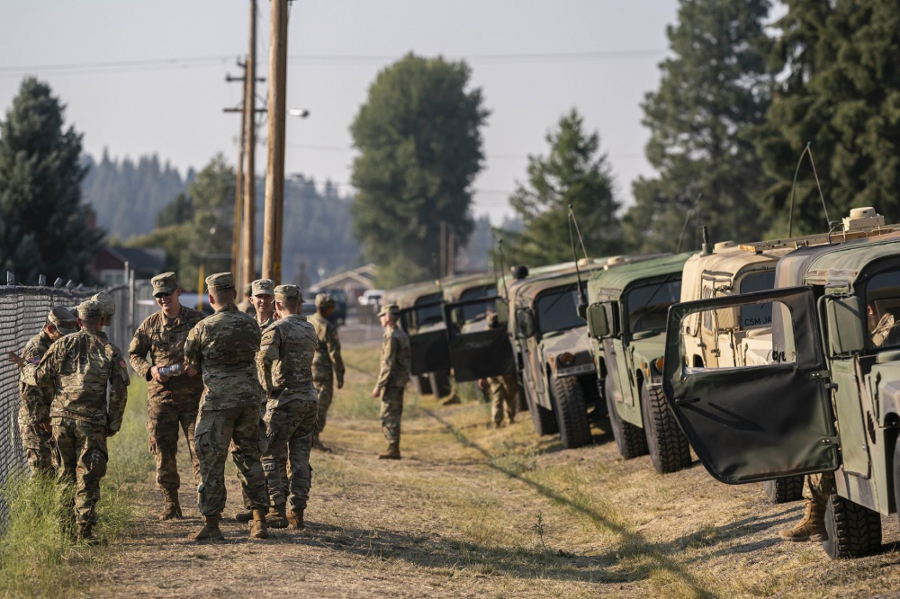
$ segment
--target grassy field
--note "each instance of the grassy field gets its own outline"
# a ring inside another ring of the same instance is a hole
[[[228,518],[222,527],[229,542],[223,545],[195,545],[186,536],[201,526],[192,490],[183,485],[185,521],[162,523],[150,518],[160,505],[148,466],[145,434],[135,434],[128,448],[120,446],[122,464],[134,459],[133,475],[116,482],[136,526],[116,528],[111,548],[66,550],[54,568],[73,575],[66,594],[96,597],[210,597],[228,595],[278,597],[299,593],[317,597],[595,597],[615,594],[627,597],[895,597],[900,577],[897,517],[885,518],[885,543],[882,554],[854,561],[830,562],[818,544],[785,544],[777,540],[777,531],[801,517],[801,504],[766,504],[761,485],[729,487],[717,483],[698,465],[673,475],[657,476],[646,457],[623,462],[603,422],[595,431],[595,446],[562,451],[556,437],[537,438],[527,414],[520,415],[515,424],[497,431],[489,427],[489,407],[475,400],[444,408],[435,398],[406,395],[400,462],[378,461],[374,455],[385,447],[378,420],[378,403],[369,396],[378,364],[377,347],[345,349],[348,372],[346,388],[337,392],[323,440],[335,451],[313,454],[314,482],[305,531],[276,530],[268,541],[248,541],[248,527]],[[240,493],[235,476],[229,476],[228,516],[240,508]]]

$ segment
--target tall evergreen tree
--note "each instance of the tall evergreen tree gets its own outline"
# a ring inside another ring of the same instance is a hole
[[[643,123],[652,131],[645,155],[659,174],[656,178],[639,178],[633,185],[635,204],[624,217],[625,233],[630,247],[636,251],[675,250],[687,212],[699,201],[700,222],[708,226],[714,239],[752,240],[761,236],[766,226],[753,199],[767,184],[749,132],[762,121],[770,100],[771,75],[765,63],[769,41],[762,26],[770,5],[769,0],[681,0],[677,25],[668,27],[667,32],[673,56],[660,63],[661,77],[659,90],[647,94],[643,107],[645,114]]]
[[[83,137],[71,127],[64,129],[64,107],[52,93],[50,87],[34,78],[26,78],[0,126],[0,270],[17,272],[19,283],[35,284],[39,274],[45,274],[51,282],[56,277],[88,282],[87,266],[102,243],[103,231],[89,227],[89,207],[82,203],[80,185],[86,171],[80,164]]]
[[[509,261],[534,266],[569,261],[573,258],[568,221],[568,206],[573,206],[587,251],[591,258],[621,253],[621,239],[619,223],[616,213],[620,204],[614,199],[612,171],[605,154],[601,154],[599,133],[585,133],[583,118],[574,108],[559,120],[558,129],[547,134],[546,140],[550,146],[549,156],[528,156],[527,183],[519,183],[509,201],[525,227],[520,234],[511,236],[505,252]]]
[[[803,149],[810,144],[830,219],[845,217],[851,207],[874,206],[892,222],[900,221],[900,79],[900,68],[895,57],[900,53],[900,14],[896,0],[834,0],[826,3],[813,0],[786,0],[788,13],[774,25],[780,32],[771,57],[773,69],[787,73],[777,86],[764,128],[760,128],[758,140],[759,153],[765,157],[766,171],[776,180],[767,193],[765,205],[772,217],[777,216],[772,232],[787,234],[788,206],[795,169]],[[799,171],[793,210],[794,235],[826,230],[827,224],[819,194],[809,162],[804,162]]]
[[[379,281],[386,286],[423,278],[431,272],[432,256],[440,247],[441,221],[454,233],[458,244],[465,244],[473,225],[469,210],[471,203],[471,183],[481,168],[483,158],[480,128],[489,114],[482,106],[482,95],[479,89],[467,91],[470,75],[469,67],[463,62],[448,62],[442,58],[428,59],[408,54],[396,63],[381,71],[370,88],[367,102],[362,106],[351,127],[354,143],[360,152],[353,165],[352,181],[357,190],[352,209],[354,233],[364,243],[366,255],[380,266]]]

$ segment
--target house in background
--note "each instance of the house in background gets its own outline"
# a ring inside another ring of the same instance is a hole
[[[128,270],[134,270],[134,279],[149,279],[165,270],[166,262],[165,250],[161,248],[131,248],[115,246],[109,246],[100,250],[95,256],[91,265],[91,274],[105,285],[116,285],[126,283],[128,278]]]
[[[373,289],[374,285],[375,268],[374,264],[368,264],[352,270],[342,272],[321,280],[310,288],[310,292],[314,294],[321,289],[340,289],[345,293],[348,304],[355,304],[358,297],[362,295],[365,291]]]

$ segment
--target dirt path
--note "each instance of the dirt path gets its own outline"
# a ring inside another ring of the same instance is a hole
[[[627,597],[756,596],[893,596],[900,588],[900,533],[895,516],[885,520],[885,551],[880,555],[856,561],[830,562],[817,544],[784,544],[776,540],[776,531],[801,517],[801,504],[773,505],[765,503],[761,485],[727,487],[714,482],[699,465],[675,475],[658,476],[645,458],[622,462],[603,427],[595,429],[596,446],[561,452],[557,438],[536,439],[527,416],[499,432],[487,429],[488,408],[475,402],[446,408],[411,396],[404,419],[402,462],[383,462],[374,456],[384,445],[376,418],[331,418],[325,436],[335,453],[313,453],[315,475],[306,531],[277,531],[270,541],[247,541],[248,527],[227,519],[223,528],[229,544],[195,545],[186,536],[201,526],[193,489],[182,489],[186,520],[161,524],[150,517],[159,508],[155,486],[149,480],[142,490],[139,512],[145,517],[133,537],[119,543],[90,595],[140,597],[284,596],[299,593],[313,597],[594,597],[614,594]],[[351,370],[346,393],[359,403],[369,380]],[[240,492],[231,474],[227,517],[238,508]],[[355,411],[371,409],[360,402]]]

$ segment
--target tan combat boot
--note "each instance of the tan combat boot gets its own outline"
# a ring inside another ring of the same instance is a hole
[[[780,531],[779,536],[784,540],[794,542],[804,542],[809,541],[820,542],[828,540],[828,535],[825,527],[825,523],[824,519],[826,508],[825,504],[817,503],[811,500],[807,501],[805,516],[798,524],[791,529]]]
[[[386,452],[378,455],[378,458],[380,459],[401,460],[401,455],[399,449],[399,443],[390,443]]]
[[[238,522],[245,523],[250,522],[253,518],[253,512],[250,508],[246,510],[241,512],[237,512],[235,515],[235,520]]]
[[[288,529],[301,530],[305,528],[304,521],[304,510],[300,509],[294,509],[289,513],[287,517],[288,523]]]
[[[251,524],[250,537],[252,539],[267,539],[268,537],[266,518],[266,510],[262,509],[253,509],[253,519]]]
[[[286,513],[286,508],[285,504],[279,504],[271,507],[266,517],[266,525],[272,528],[284,528],[288,526],[288,521]]]
[[[159,519],[163,521],[182,518],[182,512],[180,507],[177,489],[171,489],[163,488],[162,491],[165,502],[165,506],[163,510],[160,514]]]
[[[189,537],[192,540],[196,542],[224,542],[225,539],[219,527],[220,519],[220,515],[205,516],[205,525],[199,532]]]

